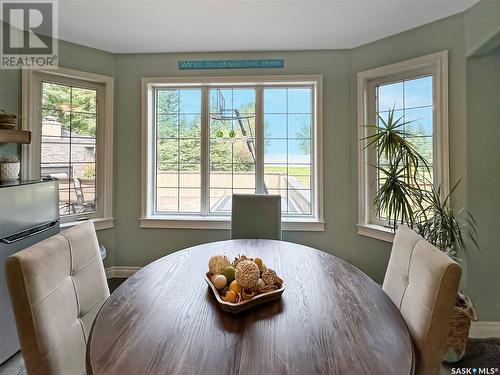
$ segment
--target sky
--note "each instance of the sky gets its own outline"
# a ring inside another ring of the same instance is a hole
[[[300,141],[292,138],[296,138],[300,129],[305,125],[310,126],[311,118],[311,96],[312,90],[308,88],[264,88],[264,120],[267,125],[266,134],[266,143],[265,162],[286,162],[286,156],[288,152],[288,159],[306,163],[310,162],[310,156],[304,153],[300,147]],[[404,121],[413,121],[408,126],[407,131],[423,130],[424,135],[432,136],[433,128],[432,116],[433,110],[432,75],[415,79],[379,85],[378,96],[379,112],[383,118],[387,118],[387,112],[394,107],[396,119],[404,115]],[[255,90],[250,88],[230,89],[210,89],[210,104],[212,112],[218,112],[217,103],[218,93],[222,94],[224,101],[224,109],[230,109],[247,110],[255,105]],[[185,89],[180,91],[180,112],[187,114],[199,114],[201,110],[201,89]]]
[[[409,131],[419,128],[424,129],[424,135],[432,135],[433,128],[432,123],[433,102],[432,83],[432,76],[428,76],[411,80],[398,82],[379,86],[378,95],[379,112],[382,117],[386,118],[388,110],[395,108],[395,117],[399,118],[404,115],[404,121],[413,121],[406,130]]]
[[[267,124],[266,139],[267,137],[265,160],[271,162],[286,162],[286,155],[288,150],[289,158],[297,162],[310,163],[310,156],[305,154],[300,148],[300,141],[296,139],[282,139],[287,137],[287,123],[288,125],[288,138],[296,138],[300,129],[305,125],[310,126],[311,112],[311,88],[303,88],[286,89],[281,88],[265,88],[264,93],[264,120]],[[255,89],[211,89],[210,96],[210,103],[212,111],[217,111],[218,90],[224,97],[224,109],[242,109],[255,106]],[[201,89],[182,89],[180,93],[180,113],[189,114],[199,114],[201,110]]]

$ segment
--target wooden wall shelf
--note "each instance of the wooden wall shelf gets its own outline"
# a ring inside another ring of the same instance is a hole
[[[4,129],[0,129],[0,143],[12,143],[29,144],[31,141],[31,132],[29,131],[18,130]]]

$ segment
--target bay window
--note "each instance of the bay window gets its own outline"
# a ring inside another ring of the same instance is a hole
[[[282,213],[285,229],[323,230],[321,192],[321,77],[317,76],[285,77],[240,77],[172,79],[143,79],[143,133],[142,210],[141,227],[228,228],[232,194],[276,194],[282,197]]]

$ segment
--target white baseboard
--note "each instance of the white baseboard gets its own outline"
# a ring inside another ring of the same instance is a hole
[[[127,278],[134,274],[135,272],[141,268],[142,267],[127,267],[113,266],[105,269],[106,278],[108,279],[113,278]]]
[[[480,321],[476,322],[472,322],[469,334],[469,337],[474,338],[500,337],[500,322],[492,321]]]

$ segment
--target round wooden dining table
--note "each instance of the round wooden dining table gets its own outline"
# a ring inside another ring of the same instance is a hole
[[[352,265],[328,253],[294,243],[269,240],[231,240],[194,246],[159,259],[141,269],[128,279],[109,297],[96,318],[87,345],[87,373],[95,375],[176,374],[308,374],[384,374],[406,375],[414,372],[414,353],[410,336],[404,321],[397,308],[374,281]],[[232,258],[240,254],[260,258],[284,280],[286,289],[280,299],[263,304],[237,314],[225,312],[220,308],[211,290],[204,280],[209,258],[215,254],[225,254]]]

